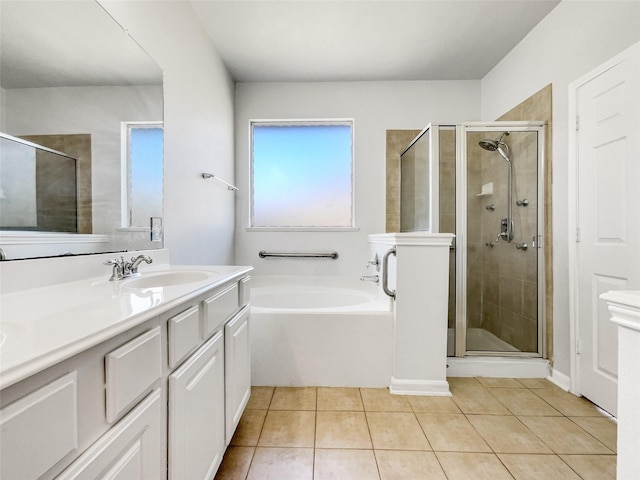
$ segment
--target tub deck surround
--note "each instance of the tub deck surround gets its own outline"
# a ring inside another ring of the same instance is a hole
[[[378,286],[368,282],[362,282],[356,277],[274,275],[270,276],[252,276],[251,299],[252,385],[360,387],[388,387],[391,374],[393,316],[389,298],[383,295]]]
[[[389,287],[397,292],[394,307],[395,315],[393,335],[393,359],[390,389],[392,393],[414,395],[451,396],[446,378],[447,366],[449,248],[454,238],[453,234],[422,232],[369,235],[369,241],[373,254],[377,253],[382,257],[389,248],[396,246],[395,262],[389,262]]]
[[[226,282],[244,276],[252,267],[234,266],[155,265],[140,269],[141,277],[159,271],[200,271],[208,274],[201,280],[172,286],[145,288],[128,288],[126,280],[110,282],[108,268],[104,267],[100,276],[63,283],[52,284],[0,294],[0,328],[2,344],[0,348],[0,390],[136,326],[176,306]],[[2,283],[11,281],[10,275],[2,271]],[[101,260],[96,256],[88,260],[100,264]]]

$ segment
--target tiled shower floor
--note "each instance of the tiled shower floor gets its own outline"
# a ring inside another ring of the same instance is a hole
[[[311,480],[331,479],[348,480],[389,479],[420,480],[583,479],[615,479],[616,459],[616,423],[586,400],[565,392],[543,379],[449,378],[453,397],[426,397],[390,395],[387,389],[304,387],[253,387],[251,398],[215,479],[254,480],[278,479]]]

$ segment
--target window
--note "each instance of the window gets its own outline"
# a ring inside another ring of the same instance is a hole
[[[127,227],[149,227],[151,217],[162,217],[163,189],[163,133],[162,124],[157,122],[143,123],[130,122],[123,125],[126,130],[124,137],[126,139],[125,148],[126,153],[124,165],[127,174],[122,176],[126,181],[126,197],[123,202],[123,224]]]
[[[348,228],[353,227],[353,162],[352,121],[326,121],[252,122],[252,194],[251,227]]]

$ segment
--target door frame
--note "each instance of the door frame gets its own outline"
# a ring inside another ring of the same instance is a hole
[[[580,337],[578,313],[579,309],[579,282],[578,259],[578,219],[577,215],[578,191],[578,163],[577,134],[579,122],[577,113],[578,101],[578,90],[583,86],[612,68],[632,57],[640,46],[640,42],[629,47],[589,72],[570,83],[568,89],[568,228],[568,246],[569,254],[568,258],[569,276],[569,327],[570,392],[581,396],[580,381],[580,374],[578,354],[578,342]]]

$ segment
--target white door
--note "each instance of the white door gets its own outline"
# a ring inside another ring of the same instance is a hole
[[[598,297],[609,290],[640,289],[640,43],[602,68],[577,88],[577,233],[577,340],[578,392],[615,416],[617,409],[617,329],[611,322],[606,303]]]

